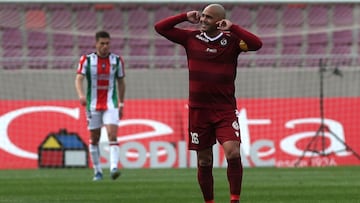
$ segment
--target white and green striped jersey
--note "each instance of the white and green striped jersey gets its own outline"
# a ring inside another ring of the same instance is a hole
[[[86,98],[87,102],[87,111],[102,111],[104,110],[118,108],[118,95],[116,86],[116,82],[117,78],[121,78],[125,76],[124,67],[124,63],[121,57],[117,55],[110,53],[109,56],[104,58],[100,57],[95,53],[92,53],[87,55],[83,55],[80,59],[77,70],[77,74],[82,74],[86,77],[87,81],[87,94]]]

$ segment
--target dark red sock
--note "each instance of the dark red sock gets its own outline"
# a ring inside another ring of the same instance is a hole
[[[241,187],[242,183],[243,169],[241,161],[241,159],[240,157],[238,158],[227,160],[228,164],[227,172],[227,176],[230,188],[231,201],[235,201],[240,199]]]
[[[205,201],[209,201],[214,199],[213,186],[214,182],[213,180],[212,169],[212,165],[208,166],[198,166],[198,172],[197,176],[199,185],[203,195],[203,197]]]

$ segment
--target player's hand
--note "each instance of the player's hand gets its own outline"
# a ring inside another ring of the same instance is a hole
[[[86,100],[85,96],[80,96],[79,99],[80,103],[82,106],[86,106]]]
[[[195,24],[199,23],[200,19],[200,15],[201,15],[199,11],[189,11],[188,13],[187,11],[187,16],[188,22],[193,23],[191,24]]]
[[[222,19],[224,20],[221,20],[216,23],[218,26],[217,28],[220,30],[225,31],[229,30],[230,28],[233,24],[230,20],[226,19]]]
[[[123,107],[119,107],[119,118],[120,120],[123,116]]]

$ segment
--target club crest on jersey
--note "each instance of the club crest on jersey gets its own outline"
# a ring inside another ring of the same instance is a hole
[[[226,38],[222,38],[224,39],[221,39],[220,43],[222,46],[226,46],[228,43]]]
[[[235,121],[232,123],[232,127],[236,130],[239,130],[240,129],[239,125],[237,121]]]

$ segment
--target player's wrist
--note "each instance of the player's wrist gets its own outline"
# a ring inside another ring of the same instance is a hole
[[[118,105],[119,109],[121,107],[124,107],[124,102],[119,102]]]

